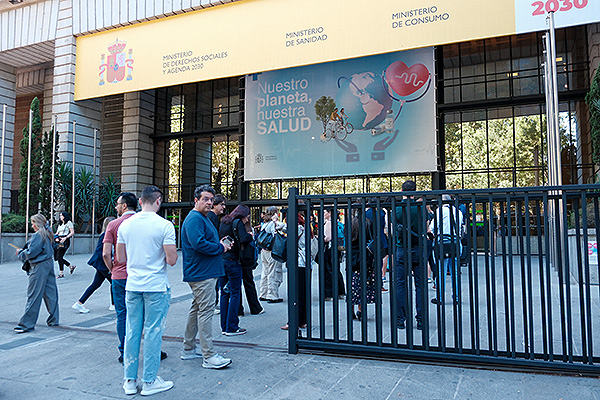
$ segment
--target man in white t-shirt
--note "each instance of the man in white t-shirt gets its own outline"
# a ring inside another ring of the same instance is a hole
[[[167,265],[174,265],[178,259],[175,243],[175,232],[173,224],[158,215],[162,200],[162,192],[155,186],[149,186],[143,190],[140,202],[142,211],[132,216],[120,225],[117,238],[116,257],[119,261],[126,263],[128,278],[126,284],[126,305],[127,311],[124,356],[124,381],[123,388],[126,394],[137,394],[137,377],[141,336],[144,330],[144,354],[142,395],[149,395],[168,390],[173,386],[173,381],[165,381],[157,375],[159,369],[162,338],[165,327],[166,318],[170,303],[170,286],[167,275]]]

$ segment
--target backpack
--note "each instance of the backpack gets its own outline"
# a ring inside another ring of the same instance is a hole
[[[345,243],[344,228],[344,224],[339,221],[337,221],[337,246],[339,251],[344,251],[345,249]]]
[[[257,266],[257,259],[256,250],[252,241],[246,244],[242,244],[240,238],[238,229],[239,229],[238,225],[240,220],[238,219],[233,222],[232,226],[235,238],[235,239],[239,244],[239,262],[244,266],[249,266],[254,270]],[[243,225],[242,223],[242,229],[245,229]]]

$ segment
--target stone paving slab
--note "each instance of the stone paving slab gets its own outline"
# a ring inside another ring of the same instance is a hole
[[[262,304],[266,311],[263,315],[242,317],[240,325],[249,329],[246,335],[231,337],[221,336],[217,315],[213,320],[216,350],[233,360],[232,366],[224,370],[206,370],[201,367],[201,359],[183,361],[179,359],[180,344],[190,301],[188,285],[181,281],[181,260],[169,271],[174,301],[169,311],[163,348],[170,356],[161,363],[159,375],[175,382],[174,389],[152,397],[168,399],[363,399],[600,399],[600,381],[594,378],[495,371],[311,354],[287,354],[287,333],[279,328],[287,321],[287,301],[279,304]],[[125,396],[121,388],[123,371],[116,359],[118,355],[114,313],[108,310],[110,299],[106,283],[85,304],[92,311],[88,314],[79,314],[70,308],[92,280],[94,270],[84,264],[90,255],[76,255],[69,258],[79,266],[74,274],[58,280],[61,316],[59,328],[48,328],[44,323],[47,313],[43,306],[35,331],[17,336],[12,330],[24,308],[27,279],[17,262],[0,264],[3,276],[0,285],[0,399],[102,399],[137,398],[142,396]]]

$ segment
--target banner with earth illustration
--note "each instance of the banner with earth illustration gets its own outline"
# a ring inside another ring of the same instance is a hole
[[[245,148],[245,180],[289,178],[417,172],[436,171],[434,65],[432,47],[348,60],[248,75],[246,79]]]

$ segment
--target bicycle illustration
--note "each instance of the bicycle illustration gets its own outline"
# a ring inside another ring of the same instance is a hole
[[[333,138],[337,138],[339,140],[343,140],[350,134],[354,131],[353,125],[346,120],[341,118],[336,120],[329,120],[326,127],[325,131],[321,136],[321,140],[324,142],[329,141]]]

